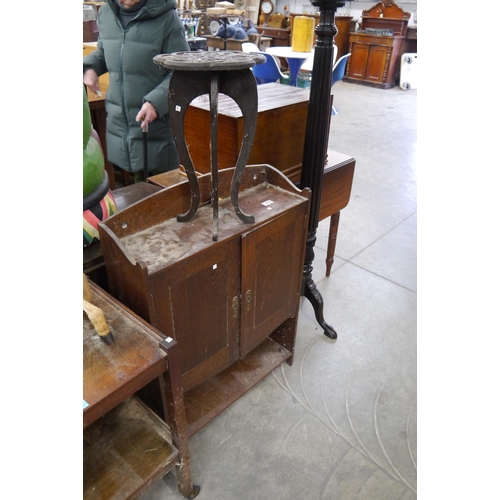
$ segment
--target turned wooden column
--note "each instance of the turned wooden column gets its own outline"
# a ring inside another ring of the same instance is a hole
[[[333,327],[326,323],[323,316],[323,300],[312,278],[316,232],[318,227],[324,167],[328,144],[329,127],[331,112],[331,83],[333,64],[333,41],[337,31],[334,21],[337,8],[345,6],[345,1],[329,0],[311,0],[311,4],[320,8],[320,20],[315,29],[317,38],[311,80],[310,97],[301,175],[300,188],[309,187],[312,191],[308,232],[302,287],[302,294],[312,303],[317,321],[323,329],[326,336],[333,339],[337,338],[337,334]]]

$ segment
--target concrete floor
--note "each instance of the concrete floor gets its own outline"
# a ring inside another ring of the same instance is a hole
[[[417,91],[396,88],[384,90],[340,82],[334,86],[338,115],[332,118],[329,148],[356,157],[356,167],[350,203],[341,214],[334,266],[330,278],[325,277],[328,220],[320,222],[315,250],[314,279],[325,301],[325,318],[338,332],[338,340],[328,339],[317,324],[311,304],[304,298],[301,303],[294,364],[281,366],[189,440],[193,481],[202,487],[198,500],[263,500],[276,499],[299,500],[411,500],[417,497],[417,292],[416,236],[417,216],[416,180],[417,146]],[[141,496],[141,500],[166,500],[183,498],[176,489],[175,475],[170,473]]]

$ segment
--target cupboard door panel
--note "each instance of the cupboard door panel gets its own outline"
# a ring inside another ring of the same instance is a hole
[[[299,300],[307,215],[303,204],[274,220],[242,236],[242,288],[240,358],[244,356],[258,345],[287,319],[296,315]]]
[[[371,46],[368,59],[365,78],[370,81],[381,83],[384,81],[384,76],[387,65],[388,53],[388,48],[380,46]]]
[[[365,70],[368,58],[369,46],[364,44],[354,43],[352,46],[352,54],[350,58],[349,65],[349,76],[361,80],[365,78]]]
[[[183,377],[183,385],[186,390],[226,368],[238,359],[239,317],[238,307],[239,287],[239,246],[237,238],[230,241],[207,248],[200,254],[184,260],[167,269],[152,280],[151,291],[154,298],[154,310],[151,316],[153,325],[165,334],[174,338],[178,343],[181,356],[181,370]],[[234,301],[235,296],[237,301],[236,308]]]

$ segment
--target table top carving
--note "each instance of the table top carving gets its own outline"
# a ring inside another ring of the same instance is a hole
[[[201,51],[197,52],[179,52],[168,54],[160,54],[154,57],[153,61],[158,65],[172,70],[193,71],[226,71],[247,69],[266,61],[265,57],[259,54],[251,54],[238,51]]]

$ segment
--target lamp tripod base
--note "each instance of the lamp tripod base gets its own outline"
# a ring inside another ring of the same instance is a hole
[[[323,300],[321,295],[312,279],[311,279],[303,283],[303,294],[311,303],[313,307],[317,321],[324,330],[324,334],[331,339],[337,339],[337,332],[330,325],[325,322],[323,315]]]
[[[303,272],[301,295],[307,298],[312,304],[315,314],[316,320],[323,329],[325,336],[331,339],[337,339],[337,331],[324,320],[323,311],[324,304],[323,299],[312,277],[313,264],[314,258],[314,249],[316,238],[316,230],[309,231],[306,245],[305,262]]]

